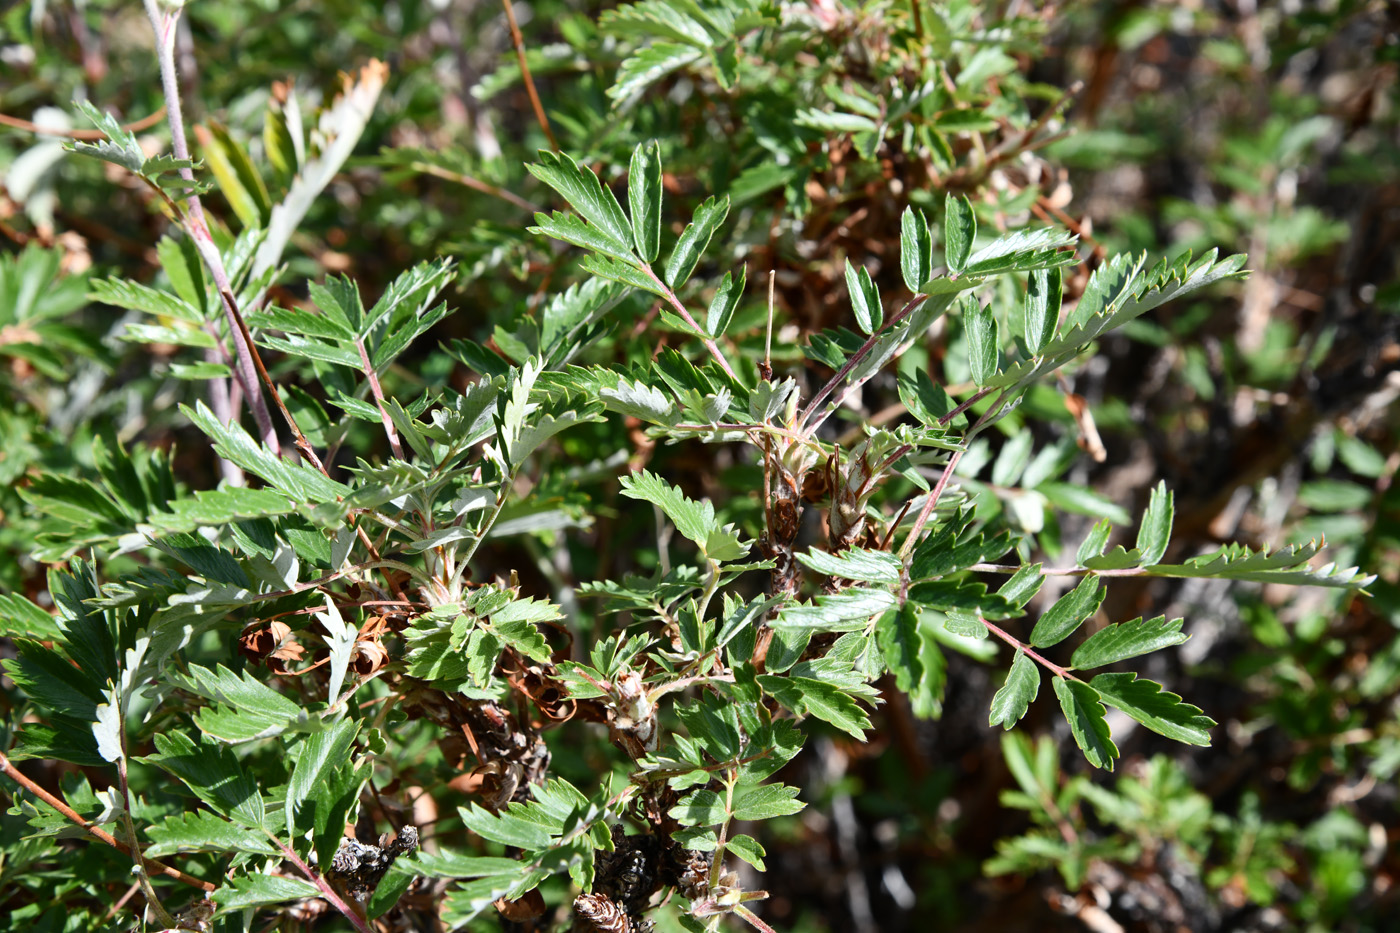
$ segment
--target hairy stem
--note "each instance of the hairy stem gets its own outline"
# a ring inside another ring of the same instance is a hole
[[[807,423],[817,409],[847,377],[864,357],[869,354],[879,339],[888,331],[908,317],[928,296],[921,293],[915,295],[903,308],[886,322],[884,326],[868,337],[862,346],[856,350],[837,372],[808,403],[797,419],[797,426],[807,425],[803,430],[804,435],[809,435],[817,429],[826,415],[809,425]],[[831,406],[833,411],[854,386],[847,389]]]
[[[357,337],[355,343],[361,359],[363,371],[366,376],[380,414],[394,456],[400,460],[406,459],[393,421],[387,409],[383,392],[363,339]]]
[[[1012,647],[1023,652],[1028,656],[1058,676],[1069,679],[1078,680],[1068,669],[1055,664],[1042,656],[1030,647],[983,617],[979,614],[978,619],[991,633]]]

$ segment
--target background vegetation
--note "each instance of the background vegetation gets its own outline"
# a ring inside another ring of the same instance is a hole
[[[1002,674],[952,655],[939,719],[882,680],[866,743],[821,723],[778,776],[809,805],[751,829],[765,851],[763,920],[785,931],[970,929],[1383,930],[1400,914],[1400,501],[1395,397],[1400,393],[1400,13],[1384,1],[1265,5],[1229,2],[708,4],[649,2],[605,7],[541,0],[504,9],[474,2],[296,3],[199,1],[188,6],[173,37],[192,148],[216,240],[287,221],[283,248],[239,286],[287,308],[322,302],[305,284],[346,273],[369,305],[417,263],[454,258],[445,314],[382,375],[384,394],[408,407],[426,392],[459,391],[543,346],[538,309],[585,276],[576,251],[530,231],[535,212],[570,206],[525,167],[557,147],[622,194],[635,146],[657,139],[668,241],[709,195],[728,193],[731,212],[696,273],[710,281],[746,265],[749,283],[725,344],[752,371],[764,357],[768,272],[773,271],[773,369],[815,392],[832,371],[801,352],[824,328],[854,328],[846,261],[861,262],[887,295],[900,290],[901,214],[911,204],[941,222],[946,195],[967,196],[984,233],[1053,224],[1081,237],[1075,263],[1062,268],[1067,302],[1104,258],[1126,251],[1247,253],[1250,276],[1162,307],[1103,338],[1093,359],[1027,394],[1025,432],[1005,431],[961,464],[960,479],[987,525],[1033,536],[1036,559],[1067,566],[1097,517],[1130,526],[1160,478],[1175,493],[1174,561],[1235,541],[1272,548],[1326,536],[1331,561],[1379,575],[1366,591],[1141,576],[1115,581],[1101,610],[1106,618],[1183,617],[1192,640],[1141,668],[1217,720],[1209,749],[1186,746],[1112,719],[1121,758],[1114,774],[1089,769],[1047,693],[1006,736],[983,721]],[[20,598],[46,610],[67,599],[46,572],[79,554],[97,561],[102,580],[189,563],[189,553],[145,551],[131,507],[83,498],[54,478],[107,478],[124,447],[145,482],[169,459],[169,487],[143,488],[153,506],[233,476],[185,407],[206,401],[219,369],[198,329],[118,292],[117,279],[152,285],[197,305],[207,298],[197,260],[173,225],[168,194],[117,166],[64,149],[63,131],[90,129],[75,100],[134,124],[147,157],[169,150],[160,75],[145,12],[133,3],[10,3],[0,13],[0,243],[0,591],[7,632],[38,636]],[[645,466],[756,537],[764,522],[761,467],[729,445],[662,441],[615,416],[570,431],[514,481],[525,497],[470,566],[473,581],[505,580],[560,606],[560,627],[583,648],[613,631],[596,583],[669,568],[679,546],[660,515],[623,496],[615,475]],[[0,824],[0,930],[130,928],[128,859],[63,825],[2,777],[11,809]],[[400,746],[361,813],[366,833],[413,823],[430,836],[463,831],[456,807],[512,797],[462,749],[428,731]],[[367,420],[274,336],[262,352],[310,443],[342,468],[391,454],[373,407]],[[596,358],[619,364],[697,345],[656,300],[635,291],[614,308]],[[320,635],[259,643],[252,612],[242,622],[247,666],[289,693],[325,688]],[[591,789],[622,760],[600,727],[546,730],[550,774]],[[88,817],[111,808],[112,768],[33,758],[22,771]],[[963,328],[938,325],[893,368],[936,372],[959,399],[975,392]],[[905,406],[893,371],[859,391],[827,428],[831,438],[900,419]],[[185,806],[162,770],[132,758],[130,812],[153,822]],[[552,877],[541,890],[549,910],[528,919],[489,908],[472,922],[482,929],[567,929],[568,879]],[[438,904],[421,878],[381,923],[427,930]],[[2,748],[14,752],[20,723],[39,721],[32,695],[4,679]],[[259,915],[288,929],[346,923],[304,901]],[[220,856],[147,837],[190,873],[215,878]],[[1043,484],[1022,481],[1031,449],[1006,451],[1021,436],[1056,454]],[[208,663],[229,661],[237,627],[201,648]],[[671,905],[650,915],[666,931],[680,923]],[[306,198],[297,190],[320,164],[325,176]]]

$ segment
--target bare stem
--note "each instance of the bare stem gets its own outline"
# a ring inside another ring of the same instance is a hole
[[[100,828],[91,825],[63,801],[48,792],[18,770],[4,754],[0,751],[0,773],[14,780],[31,793],[98,840],[127,854],[131,854],[131,848]],[[142,856],[140,861],[147,871],[174,879],[207,892],[216,890],[216,885],[203,881],[153,859]]]
[[[1039,663],[1058,676],[1063,678],[1079,680],[1071,674],[1069,669],[1059,666],[1048,660],[1034,650],[999,627],[979,615],[978,620],[994,635],[1017,650],[1023,651],[1026,655]]]
[[[177,926],[177,922],[164,907],[151,884],[149,876],[142,862],[142,856],[130,810],[131,805],[127,768],[125,722],[120,725],[119,734],[121,755],[116,762],[119,780],[119,787],[122,798],[122,819],[131,848],[130,852],[137,871],[138,883],[147,900],[148,909],[157,921],[168,928]],[[124,709],[120,713],[124,720],[125,713]]]
[[[83,141],[101,141],[109,138],[102,130],[62,129],[41,126],[32,122],[0,113],[0,124],[39,135],[58,136]],[[156,124],[165,116],[166,108],[162,107],[143,119],[130,123],[121,125],[121,129],[132,132],[139,132]]]
[[[938,425],[944,426],[991,393],[993,389],[988,387],[980,389],[972,396],[938,419]]]
[[[642,270],[658,287],[667,301],[678,313],[686,323],[703,333],[702,329],[693,317],[680,301],[673,290],[652,270],[649,264],[642,264]],[[711,354],[727,374],[737,380],[737,376],[713,339],[706,337],[702,337],[702,341]]]
[[[409,166],[419,172],[459,184],[488,195],[502,199],[532,214],[540,212],[544,209],[507,190],[487,183],[468,175],[425,162],[413,162]]]
[[[257,390],[257,366],[253,363],[256,353],[233,297],[233,290],[220,254],[214,243],[198,196],[192,193],[187,197],[186,229],[208,269],[222,300],[236,351],[235,375],[247,397],[261,436],[274,452],[280,452],[280,447],[265,400]],[[191,160],[184,130],[174,51],[180,9],[163,8],[158,0],[144,0],[146,10],[153,27],[172,142],[172,151],[176,159]],[[179,173],[185,181],[194,182],[193,172],[188,168],[181,168]]]
[[[538,123],[546,137],[552,150],[558,153],[559,147],[541,103],[528,65],[523,37],[515,17],[511,0],[501,0],[507,18],[524,83]]]

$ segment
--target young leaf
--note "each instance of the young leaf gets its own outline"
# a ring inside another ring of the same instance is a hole
[[[950,271],[955,274],[961,274],[967,263],[977,231],[977,223],[970,201],[964,196],[955,196],[949,192],[945,199],[945,263]]]
[[[911,292],[919,292],[923,284],[932,278],[932,238],[927,221],[921,211],[909,206],[901,216],[901,271],[904,282]]]
[[[710,303],[706,319],[706,330],[711,337],[718,338],[724,334],[732,318],[746,283],[746,268],[741,268],[740,273],[736,280],[731,273],[726,272]]]
[[[1075,740],[1088,761],[1096,767],[1112,771],[1119,752],[1111,737],[1105,716],[1105,711],[1097,691],[1085,683],[1056,676],[1053,680],[1054,688]]]
[[[1053,337],[1057,326],[1062,298],[1062,272],[1057,268],[1039,269],[1030,271],[1025,307],[1025,339],[1032,356],[1038,355]]]
[[[883,312],[878,291],[866,268],[852,263],[848,260],[845,270],[845,275],[853,311],[858,325],[863,333],[870,335],[877,331],[883,322]]]
[[[1061,598],[1040,617],[1031,634],[1030,644],[1038,648],[1051,647],[1067,637],[1095,612],[1104,599],[1105,593],[1096,577],[1087,575],[1076,588]]]
[[[678,288],[686,282],[698,263],[713,235],[728,214],[730,200],[726,196],[717,201],[714,197],[709,198],[695,211],[692,221],[687,225],[668,259],[665,271],[665,282],[673,288]]]
[[[660,149],[658,141],[638,144],[633,153],[629,170],[628,193],[633,240],[639,255],[648,263],[655,261],[660,250],[662,192]]]
[[[1137,678],[1137,674],[1130,673],[1105,673],[1094,678],[1091,684],[1105,702],[1117,708],[1147,728],[1169,738],[1193,745],[1206,746],[1210,745],[1209,730],[1216,725],[1215,721],[1203,715],[1200,708],[1184,702],[1180,696],[1166,691],[1157,682]]]
[[[1150,566],[1159,563],[1164,555],[1169,542],[1174,515],[1174,494],[1167,490],[1164,481],[1160,481],[1152,492],[1149,504],[1142,521],[1137,538],[1136,549],[1141,552],[1143,565]]]
[[[982,305],[974,295],[963,296],[960,301],[967,341],[972,378],[979,386],[983,385],[996,374],[1000,342],[999,327],[990,307]]]
[[[989,726],[1000,724],[1009,731],[1025,714],[1037,695],[1040,681],[1039,667],[1022,651],[1017,650],[1003,686],[997,691],[992,700],[990,709]]]
[[[580,167],[569,155],[540,150],[538,163],[526,166],[530,172],[558,192],[580,216],[587,220],[600,235],[609,241],[614,253],[630,256],[633,238],[631,227],[614,195],[602,186],[596,175],[589,169]]]
[[[1071,666],[1080,669],[1089,669],[1106,665],[1184,643],[1190,636],[1182,632],[1183,618],[1168,621],[1163,615],[1149,620],[1140,618],[1127,622],[1110,625],[1091,636],[1076,649],[1071,658]]]

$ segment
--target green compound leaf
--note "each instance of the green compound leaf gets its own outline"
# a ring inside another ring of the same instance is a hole
[[[1088,761],[1096,767],[1111,771],[1119,752],[1112,740],[1105,716],[1105,711],[1098,692],[1089,685],[1057,676],[1053,681],[1054,688],[1075,740]]]
[[[1215,721],[1203,715],[1201,709],[1184,701],[1178,695],[1164,690],[1161,685],[1151,680],[1141,679],[1134,673],[1101,673],[1090,683],[1105,702],[1115,707],[1152,731],[1181,742],[1201,746],[1210,745],[1209,730],[1216,725]]]
[[[1076,649],[1070,664],[1077,669],[1089,669],[1106,665],[1184,643],[1190,636],[1182,632],[1183,619],[1166,620],[1164,615],[1148,620],[1140,618],[1127,622],[1110,625],[1091,636]]]
[[[1003,685],[993,697],[990,710],[989,726],[1000,724],[1009,731],[1025,714],[1038,693],[1040,678],[1039,668],[1024,652],[1018,650]]]
[[[1054,605],[1041,616],[1031,634],[1030,644],[1038,648],[1050,647],[1058,643],[1071,634],[1098,609],[1104,598],[1105,592],[1096,577],[1086,576],[1074,590],[1060,598]]]

